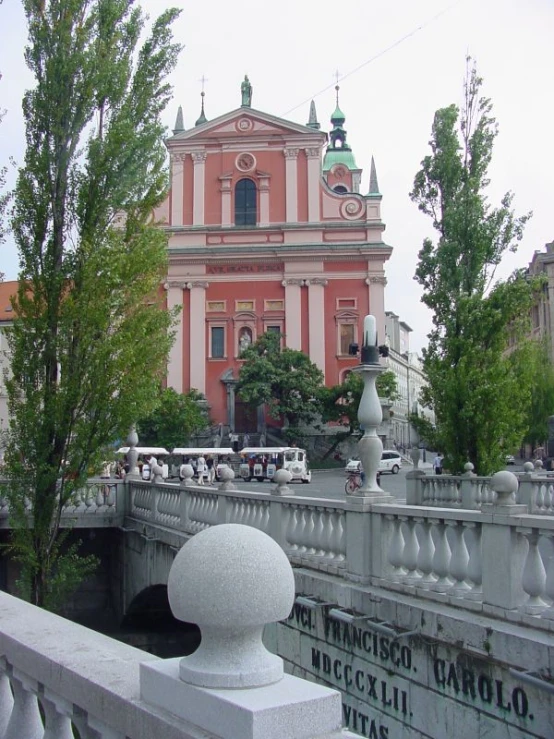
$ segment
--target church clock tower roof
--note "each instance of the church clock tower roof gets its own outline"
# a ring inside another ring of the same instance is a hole
[[[340,108],[339,103],[339,85],[337,84],[335,88],[336,92],[336,108],[332,115],[330,120],[333,127],[329,135],[330,141],[325,154],[323,162],[323,172],[329,171],[334,165],[339,163],[344,165],[350,170],[358,170],[353,153],[347,142],[347,132],[343,127],[346,120],[346,117]]]

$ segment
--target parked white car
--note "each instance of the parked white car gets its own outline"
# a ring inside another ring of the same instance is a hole
[[[378,472],[389,472],[396,475],[402,467],[402,458],[396,450],[383,450]],[[345,469],[347,474],[356,472],[360,472],[361,466],[361,462],[357,457],[353,457],[348,462]]]

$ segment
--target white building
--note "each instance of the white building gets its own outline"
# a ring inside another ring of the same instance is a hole
[[[410,352],[410,339],[411,327],[391,311],[385,311],[385,343],[389,349],[389,356],[385,359],[386,367],[396,374],[398,392],[400,396],[393,404],[390,409],[389,432],[390,441],[395,442],[398,446],[408,448],[419,441],[417,434],[408,422],[408,415],[415,412],[433,419],[433,415],[428,409],[424,409],[420,402],[421,391],[426,384],[426,380],[422,370],[421,360],[416,352]]]

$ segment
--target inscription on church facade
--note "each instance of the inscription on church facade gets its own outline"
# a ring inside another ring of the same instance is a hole
[[[256,264],[250,264],[240,263],[242,264],[218,265],[206,265],[206,274],[237,274],[252,273],[256,274],[268,272],[281,272],[283,268],[283,265],[278,263]]]

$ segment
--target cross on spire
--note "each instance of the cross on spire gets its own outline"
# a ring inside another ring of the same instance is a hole
[[[335,71],[334,75],[336,83],[335,85],[336,95],[336,102],[338,107],[339,95],[338,97],[340,87],[339,85],[339,81],[341,77],[341,75],[338,69],[338,67]]]
[[[206,118],[204,109],[205,87],[205,83],[209,80],[203,74],[202,77],[199,81],[202,85],[201,94],[201,112],[199,117],[195,124],[197,126],[207,122],[207,118]]]

